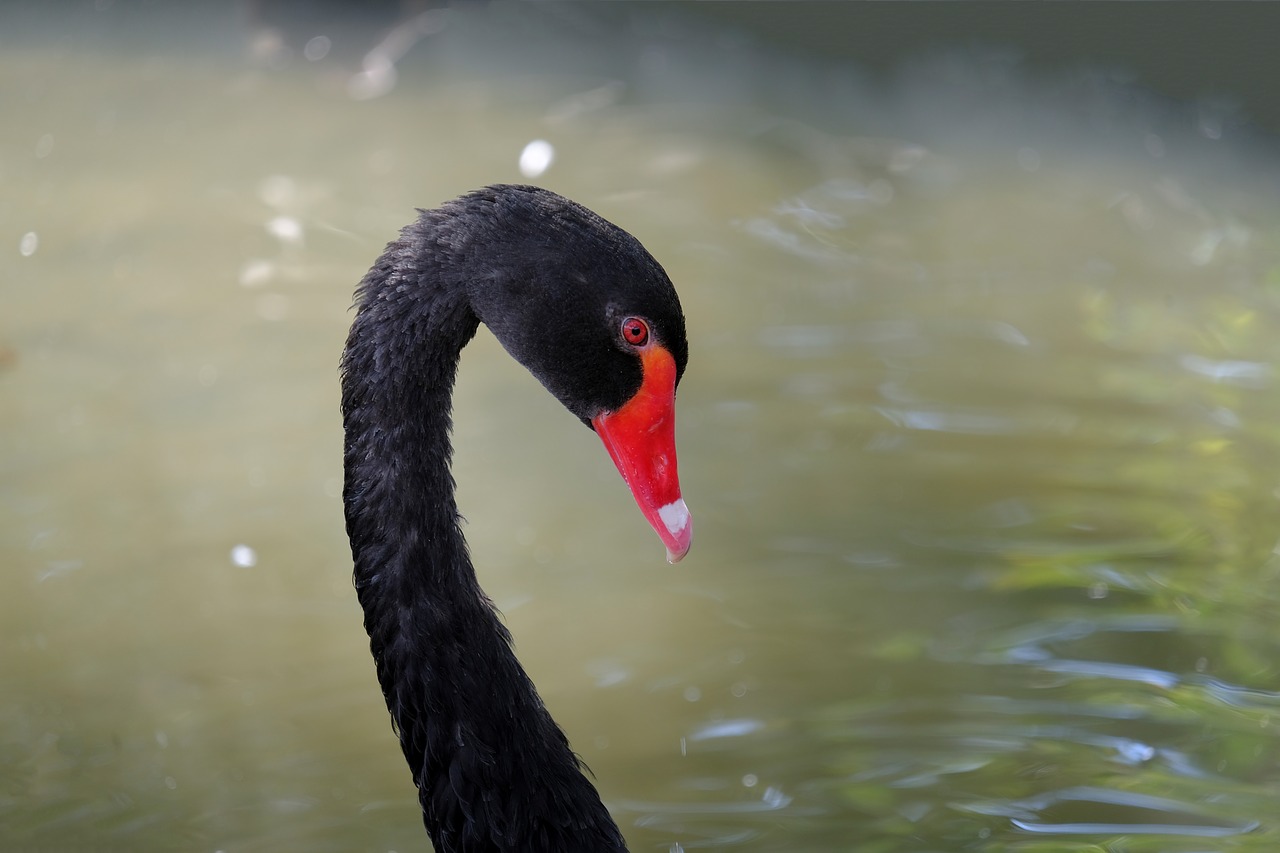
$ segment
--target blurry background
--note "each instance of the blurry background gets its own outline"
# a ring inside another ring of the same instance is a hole
[[[341,511],[337,368],[354,283],[414,211],[488,182],[534,181],[577,199],[636,234],[667,267],[688,313],[691,359],[678,401],[682,482],[699,533],[690,559],[671,568],[598,443],[482,331],[464,354],[456,403],[458,496],[482,581],[513,629],[518,652],[636,850],[1083,851],[1273,851],[1280,847],[1280,204],[1274,6],[645,6],[151,3],[99,2],[0,5],[0,846],[6,849],[405,850],[425,847],[416,800],[377,689],[354,595]]]

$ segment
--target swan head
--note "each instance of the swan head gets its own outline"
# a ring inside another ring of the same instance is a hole
[[[680,490],[675,444],[675,396],[689,357],[684,316],[676,291],[663,268],[632,235],[579,205],[544,189],[497,185],[453,201],[454,228],[445,232],[453,257],[465,265],[467,294],[474,311],[511,355],[522,364],[573,414],[597,432],[642,512],[666,547],[669,562],[677,562],[690,550],[692,522]]]

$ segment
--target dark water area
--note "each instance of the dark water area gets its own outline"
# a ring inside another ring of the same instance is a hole
[[[413,211],[489,182],[534,181],[580,201],[637,235],[669,271],[687,312],[691,354],[677,402],[682,484],[698,530],[691,556],[672,568],[597,442],[482,331],[463,354],[455,409],[459,503],[481,581],[512,629],[518,653],[635,850],[1154,853],[1280,850],[1280,160],[1254,83],[1268,77],[1249,22],[1205,25],[1242,52],[1183,82],[1147,59],[1195,34],[1142,29],[1132,6],[1096,51],[1045,57],[1043,26],[1004,36],[923,4],[905,42],[861,61],[838,50],[835,24],[769,25],[771,10],[499,5],[427,9],[94,3],[0,6],[0,578],[0,849],[424,850],[418,807],[373,676],[342,526],[337,368],[354,284]]]

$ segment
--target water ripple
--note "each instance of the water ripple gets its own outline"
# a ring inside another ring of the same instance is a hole
[[[756,719],[745,718],[720,721],[704,725],[689,735],[689,740],[696,741],[734,737],[740,737],[758,732],[765,728],[764,722]]]
[[[1096,677],[1141,683],[1165,689],[1172,689],[1181,683],[1181,679],[1172,673],[1136,665],[1084,660],[1055,659],[1041,661],[1036,664],[1039,669],[1052,672],[1089,677]]]
[[[1228,820],[1205,814],[1194,805],[1166,798],[1096,787],[1076,787],[1008,804],[1006,814],[1015,826],[1028,832],[1066,834],[1175,834],[1180,836],[1217,837],[1237,835],[1252,831],[1260,825],[1257,821]],[[988,813],[999,814],[1002,810],[996,809]]]
[[[915,409],[895,409],[878,406],[874,410],[897,426],[908,429],[984,435],[1005,435],[1019,433],[1023,428],[1018,420],[990,413]]]
[[[1214,360],[1189,353],[1180,359],[1180,364],[1187,370],[1210,378],[1215,382],[1231,384],[1252,388],[1261,388],[1266,386],[1271,378],[1272,370],[1269,365],[1257,362],[1237,360]]]

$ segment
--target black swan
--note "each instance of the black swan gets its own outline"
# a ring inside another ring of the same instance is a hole
[[[426,828],[437,851],[625,851],[624,839],[511,649],[511,637],[478,584],[459,523],[450,464],[451,395],[460,352],[483,320],[505,348],[578,418],[597,433],[675,563],[691,546],[691,522],[679,488],[674,441],[674,393],[688,360],[684,321],[677,294],[663,269],[633,236],[572,201],[533,186],[497,185],[473,192],[421,214],[390,243],[356,290],[356,313],[341,361],[346,523],[354,560],[354,580],[381,687],[418,792]]]

